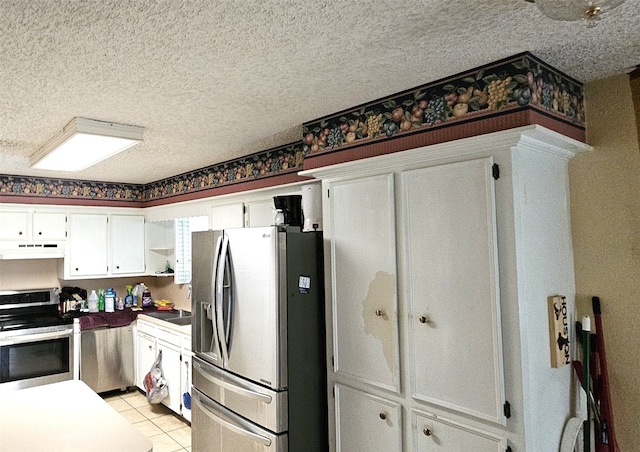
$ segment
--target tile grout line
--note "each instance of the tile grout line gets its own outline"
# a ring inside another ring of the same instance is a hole
[[[189,424],[176,417],[176,421],[181,421],[184,425],[180,427],[174,428],[171,430],[166,430],[159,424],[157,420],[168,415],[175,416],[168,408],[166,413],[159,414],[151,418],[139,409],[150,405],[135,406],[126,399],[136,397],[134,392],[124,395],[109,396],[107,399],[108,402],[115,400],[120,400],[126,403],[130,407],[124,410],[121,409],[116,411],[128,411],[132,409],[142,417],[142,420],[135,422],[128,421],[134,427],[138,424],[148,421],[159,430],[159,433],[146,437],[150,439],[157,436],[166,435],[179,446],[179,449],[174,449],[175,452],[189,451],[191,446],[184,446],[175,438],[170,434],[185,427],[192,428]]]

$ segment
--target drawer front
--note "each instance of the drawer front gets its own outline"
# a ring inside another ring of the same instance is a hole
[[[192,416],[193,450],[205,450],[213,452],[243,451],[262,452],[288,452],[288,437],[286,433],[278,435],[259,427],[213,401],[195,389],[193,396],[193,411]]]
[[[149,323],[145,322],[141,320],[137,320],[137,331],[152,336],[156,336],[156,327],[153,325]]]
[[[280,433],[286,431],[288,427],[288,396],[287,391],[277,392],[235,376],[201,360],[194,356],[193,361],[193,386],[199,389],[210,398],[253,422],[261,425],[276,433]]]
[[[156,331],[156,335],[159,340],[162,340],[179,348],[181,344],[180,336],[179,334],[169,330],[159,327],[158,327]]]

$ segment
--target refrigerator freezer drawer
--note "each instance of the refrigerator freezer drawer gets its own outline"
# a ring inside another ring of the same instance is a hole
[[[193,363],[193,386],[210,398],[243,417],[275,433],[281,433],[287,431],[288,425],[288,396],[287,391],[277,392],[236,376],[226,371],[211,365],[194,356]]]
[[[192,418],[192,430],[193,434],[192,447],[194,451],[229,452],[288,452],[288,441],[287,434],[276,435],[251,423],[208,398],[198,390],[193,390]]]

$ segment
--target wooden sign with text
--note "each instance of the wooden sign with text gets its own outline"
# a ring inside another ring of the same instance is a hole
[[[559,368],[570,363],[570,350],[568,316],[566,301],[565,297],[557,295],[548,297],[549,326],[551,361],[552,368]]]

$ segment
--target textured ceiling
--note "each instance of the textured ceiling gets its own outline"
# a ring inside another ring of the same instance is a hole
[[[619,74],[640,63],[640,1],[630,0],[604,16],[598,27],[588,28],[581,22],[556,22],[541,15],[535,5],[521,0],[122,0],[0,0],[0,174],[81,179],[117,182],[147,183],[301,139],[301,123],[527,50],[567,74],[584,82]],[[144,143],[79,173],[39,171],[29,169],[29,157],[75,116],[145,126]]]

